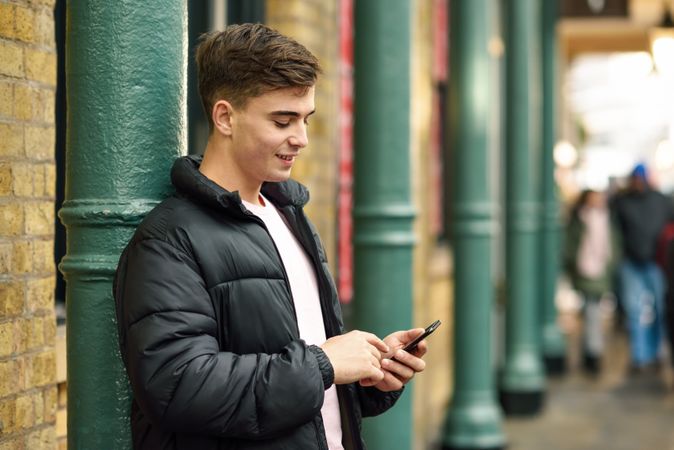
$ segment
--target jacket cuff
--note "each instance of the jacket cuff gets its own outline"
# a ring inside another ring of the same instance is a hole
[[[315,345],[309,345],[308,349],[316,358],[322,377],[325,391],[326,390],[331,387],[334,381],[334,370],[332,365],[329,359],[322,349]]]

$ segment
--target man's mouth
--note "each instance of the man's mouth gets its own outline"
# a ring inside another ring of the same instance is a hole
[[[285,155],[277,154],[276,156],[286,161],[293,161],[294,159],[297,155]]]

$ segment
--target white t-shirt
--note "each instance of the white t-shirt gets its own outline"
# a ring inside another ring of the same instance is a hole
[[[277,209],[267,199],[260,195],[265,206],[256,205],[243,201],[246,208],[261,219],[265,224],[278,250],[287,273],[296,311],[300,337],[309,345],[321,345],[326,341],[326,337],[315,270],[308,256],[297,239],[293,234]],[[325,391],[324,403],[321,409],[327,439],[330,450],[343,450],[341,421],[338,398],[335,385]]]

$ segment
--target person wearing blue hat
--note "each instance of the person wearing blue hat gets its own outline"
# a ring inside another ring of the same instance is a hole
[[[665,323],[664,300],[665,280],[662,272],[656,263],[656,251],[658,238],[665,225],[674,218],[674,206],[669,198],[655,189],[650,183],[648,170],[645,164],[641,163],[635,166],[631,172],[627,189],[616,197],[613,203],[613,214],[621,237],[622,261],[618,270],[618,295],[626,314],[630,342],[631,366],[633,372],[640,372],[650,367],[658,367],[660,362],[661,348],[665,334]]]

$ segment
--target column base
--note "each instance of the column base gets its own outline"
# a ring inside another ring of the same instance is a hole
[[[566,357],[564,356],[545,356],[543,360],[546,374],[549,376],[560,376],[565,374],[567,370]]]
[[[504,413],[509,416],[528,416],[535,415],[541,412],[543,405],[544,394],[540,391],[531,391],[509,392],[501,391],[499,397],[500,402]]]

